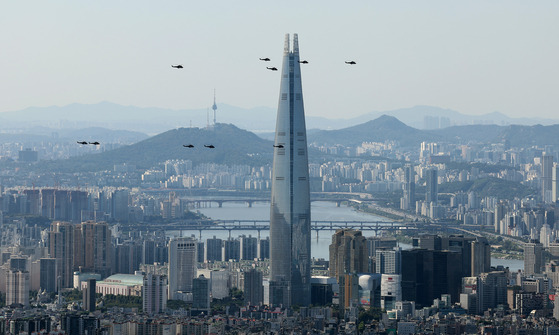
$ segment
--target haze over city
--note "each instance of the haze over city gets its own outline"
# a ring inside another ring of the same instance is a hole
[[[133,3],[51,1],[6,4],[0,13],[0,243],[0,334],[387,334],[559,334],[559,119],[555,113],[558,48],[556,2],[485,1],[365,2],[350,3],[285,1],[278,4],[216,1],[212,3],[154,2],[141,0]]]
[[[1,89],[0,111],[14,111],[33,106],[62,106],[74,103],[89,104],[108,101],[124,105],[178,109],[205,108],[211,106],[215,87],[220,102],[244,108],[263,107],[276,108],[279,74],[267,71],[258,58],[271,57],[270,66],[280,67],[281,44],[276,43],[286,31],[299,33],[302,44],[301,55],[310,62],[303,68],[306,115],[332,118],[353,117],[372,111],[383,111],[420,105],[437,106],[475,115],[498,111],[512,117],[529,116],[554,119],[559,99],[556,82],[558,75],[559,43],[555,32],[559,30],[558,2],[549,0],[528,3],[523,1],[477,1],[459,2],[437,1],[360,1],[350,4],[328,1],[266,3],[217,1],[207,2],[167,1],[163,3],[142,0],[132,3],[55,1],[5,2],[0,13],[0,41],[3,51],[0,56]],[[184,64],[183,70],[172,69],[169,64]],[[354,67],[343,63],[349,60],[357,61]]]

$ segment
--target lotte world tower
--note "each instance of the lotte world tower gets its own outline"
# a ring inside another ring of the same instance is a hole
[[[299,55],[298,37],[295,33],[291,50],[289,34],[285,39],[279,101],[277,115],[274,150],[271,201],[270,234],[270,252],[271,264],[269,294],[271,304],[289,306],[293,305],[306,306],[311,303],[311,250],[310,199],[307,144]]]

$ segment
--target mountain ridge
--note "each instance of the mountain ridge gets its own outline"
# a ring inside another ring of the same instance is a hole
[[[0,128],[11,129],[27,127],[37,125],[48,125],[54,127],[66,127],[81,128],[89,126],[98,126],[113,129],[122,129],[139,131],[150,134],[160,133],[170,129],[190,126],[205,127],[208,122],[213,120],[213,112],[209,108],[181,109],[173,109],[153,107],[138,107],[130,105],[125,106],[110,102],[105,101],[95,104],[86,104],[74,103],[64,106],[30,107],[17,111],[0,112],[1,123]],[[325,130],[341,129],[373,120],[384,114],[396,117],[409,126],[423,130],[425,117],[449,118],[450,124],[466,125],[470,124],[518,124],[533,125],[538,124],[547,125],[559,123],[559,119],[527,118],[511,118],[499,112],[494,112],[482,115],[466,115],[450,109],[431,106],[418,105],[413,107],[396,109],[382,112],[372,111],[353,118],[339,118],[333,119],[317,116],[307,115],[307,129],[317,128]],[[217,118],[218,123],[231,123],[241,128],[256,131],[273,131],[275,127],[276,112],[275,108],[265,107],[243,108],[222,103],[218,103]]]

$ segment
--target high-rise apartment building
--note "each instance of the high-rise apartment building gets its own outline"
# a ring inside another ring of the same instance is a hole
[[[56,260],[57,277],[60,277],[60,284],[62,288],[73,287],[73,283],[74,247],[74,226],[76,225],[66,222],[52,222],[49,234],[49,253],[51,258],[55,258]]]
[[[212,239],[208,239],[206,240],[204,260],[206,262],[221,261],[222,259],[222,239],[216,238],[214,235]]]
[[[260,239],[258,243],[258,258],[261,259],[269,259],[270,257],[270,241],[269,237],[264,238],[266,239]]]
[[[192,292],[192,284],[197,272],[197,241],[191,237],[181,237],[173,239],[169,243],[169,257],[168,274],[169,290],[168,294],[169,299],[183,300],[183,295],[180,293]]]
[[[240,238],[240,250],[241,254],[240,256],[241,260],[253,260],[258,257],[257,251],[258,249],[258,239],[255,237],[242,235]]]
[[[74,269],[81,268],[83,272],[88,272],[99,273],[102,277],[106,277],[112,274],[111,269],[112,269],[113,251],[110,228],[106,222],[87,221],[77,225],[74,228]]]
[[[149,314],[155,314],[162,313],[166,309],[167,299],[167,280],[165,276],[163,276],[152,274],[145,274],[143,281],[142,293],[143,307],[143,312]]]
[[[29,272],[16,269],[11,269],[7,271],[6,278],[6,305],[9,306],[13,304],[19,304],[23,306],[29,306],[29,289],[30,281]]]
[[[426,188],[425,201],[428,203],[435,203],[435,205],[438,201],[438,170],[434,168],[433,168],[426,171]]]
[[[368,253],[367,240],[362,234],[362,232],[350,229],[342,229],[337,231],[332,237],[332,242],[329,248],[330,262],[330,276],[335,277],[336,279],[345,274],[351,274],[364,273],[368,272]]]
[[[223,240],[222,255],[222,260],[225,261],[233,260],[236,261],[240,260],[240,241],[237,239],[230,238],[226,240]]]
[[[404,210],[415,210],[415,173],[414,169],[412,165],[405,165],[404,170],[403,196],[401,200],[400,208]]]
[[[270,280],[270,288],[276,291],[270,293],[271,304],[295,305],[308,306],[311,301],[311,257],[310,192],[306,133],[299,53],[298,37],[295,33],[291,50],[289,35],[286,35],[281,76],[280,93],[277,116],[274,149],[270,213],[270,255],[271,259]]]

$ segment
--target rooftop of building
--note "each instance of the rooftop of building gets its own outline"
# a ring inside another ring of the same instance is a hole
[[[106,278],[105,280],[98,282],[98,284],[103,284],[123,285],[130,286],[143,285],[143,275],[127,274],[115,274]]]

